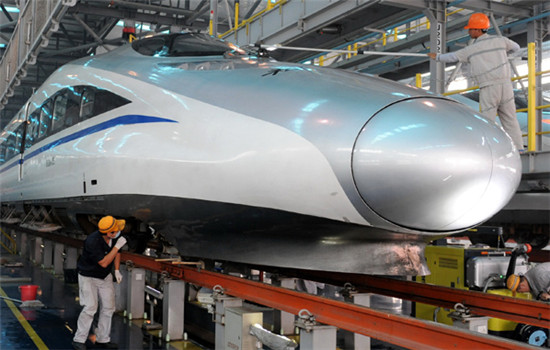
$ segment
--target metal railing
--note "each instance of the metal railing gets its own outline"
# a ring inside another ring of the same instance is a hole
[[[521,136],[527,136],[528,145],[527,150],[528,152],[532,152],[536,151],[536,136],[546,134],[550,134],[550,132],[536,131],[536,111],[550,108],[550,104],[536,106],[536,76],[546,75],[550,73],[550,70],[536,72],[535,65],[535,43],[528,43],[527,49],[528,57],[528,74],[512,78],[511,82],[528,78],[527,95],[528,108],[517,109],[515,113],[522,112],[527,112],[528,128],[527,126],[528,133]],[[442,94],[445,96],[460,94],[462,93],[479,89],[479,86],[475,86],[464,89],[449,91]],[[422,88],[422,81],[420,73],[416,75],[416,87]]]

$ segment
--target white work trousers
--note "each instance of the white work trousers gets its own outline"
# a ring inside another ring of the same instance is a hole
[[[511,138],[517,149],[524,150],[522,135],[518,120],[516,114],[516,108],[514,98],[514,92],[510,83],[485,86],[480,89],[480,112],[488,119],[495,122],[497,114],[498,115],[502,126]]]
[[[101,305],[98,322],[98,326],[96,332],[96,341],[102,343],[106,343],[110,342],[110,337],[112,316],[115,310],[115,290],[111,273],[104,279],[95,278],[83,276],[78,274],[79,284],[79,291],[80,305],[84,307],[79,316],[77,323],[77,329],[73,341],[80,343],[85,343],[88,337],[91,326],[99,305]]]

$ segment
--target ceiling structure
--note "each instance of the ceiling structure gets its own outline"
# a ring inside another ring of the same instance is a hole
[[[434,39],[434,28],[429,28],[425,19],[431,19],[431,23],[443,22],[444,32],[442,50],[453,51],[467,44],[468,39],[463,27],[473,11],[484,11],[492,16],[504,34],[525,47],[527,41],[538,40],[542,43],[549,30],[550,2],[526,0],[458,0],[454,1],[432,0],[291,0],[270,3],[264,0],[0,0],[0,125],[5,125],[32,94],[54,70],[71,60],[112,49],[128,41],[123,36],[123,26],[135,28],[137,37],[153,32],[172,31],[197,31],[209,33],[211,17],[217,33],[222,37],[239,45],[280,44],[287,46],[330,49],[340,49],[371,42],[367,50],[406,52],[428,52]],[[403,79],[433,69],[427,57],[387,57],[364,55],[342,55],[323,64],[334,67],[375,74],[395,80]],[[318,61],[327,54],[308,51],[278,50],[272,52],[273,58],[293,62]],[[237,8],[239,26],[233,31],[227,32],[234,27]]]

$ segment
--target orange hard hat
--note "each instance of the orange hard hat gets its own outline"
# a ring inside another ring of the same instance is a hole
[[[122,231],[120,230],[124,229],[125,224],[125,220],[118,220],[111,216],[105,216],[99,221],[98,226],[100,232],[104,234],[112,232]]]
[[[469,20],[468,25],[463,28],[466,29],[487,29],[490,27],[490,23],[489,19],[486,14],[480,13],[474,13],[470,16]]]
[[[519,286],[520,282],[520,276],[513,274],[509,276],[506,282],[507,288],[512,291],[515,292]]]

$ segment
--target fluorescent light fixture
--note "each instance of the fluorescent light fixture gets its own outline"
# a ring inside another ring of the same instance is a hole
[[[7,12],[15,13],[19,13],[20,12],[19,8],[12,6],[4,6],[4,8],[5,8]]]

